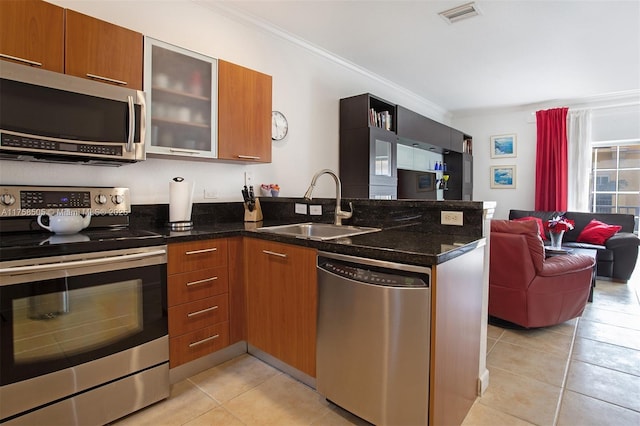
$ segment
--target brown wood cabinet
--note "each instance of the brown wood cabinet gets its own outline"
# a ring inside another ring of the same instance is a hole
[[[143,72],[143,35],[134,31],[67,9],[66,14],[65,47],[65,73],[80,77],[142,90]]]
[[[222,60],[218,60],[218,159],[271,163],[271,143],[272,77],[268,75]]]
[[[228,241],[224,239],[207,240],[168,244],[168,286],[167,293],[169,325],[170,357],[170,369],[221,349],[229,345],[229,295],[228,262]]]
[[[316,327],[317,303],[316,250],[308,248],[268,241],[246,238],[244,255],[247,266],[247,313],[248,343],[270,354],[291,366],[315,378],[316,362]]]
[[[2,58],[56,72],[64,72],[64,8],[38,0],[2,0],[0,4],[0,53]]]

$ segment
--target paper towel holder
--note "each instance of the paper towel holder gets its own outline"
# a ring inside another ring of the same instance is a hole
[[[187,231],[193,229],[193,221],[189,219],[190,220],[186,220],[168,221],[168,225],[171,231]],[[172,179],[175,182],[180,183],[184,181],[184,177],[176,177]],[[191,198],[189,202],[190,206],[192,202]],[[171,208],[171,199],[170,201],[170,210]],[[189,208],[189,217],[191,213]],[[171,212],[170,215],[171,217]]]

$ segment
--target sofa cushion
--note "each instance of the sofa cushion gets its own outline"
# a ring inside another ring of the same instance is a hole
[[[533,216],[529,216],[525,217],[512,219],[515,221],[519,221],[534,220],[538,225],[539,233],[542,240],[546,240],[547,239],[543,222],[541,218]]]
[[[609,225],[593,218],[584,228],[580,233],[576,241],[582,243],[589,243],[593,244],[604,245],[609,238],[621,230],[623,226],[615,225]]]

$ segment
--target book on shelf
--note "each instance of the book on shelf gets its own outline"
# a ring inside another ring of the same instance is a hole
[[[465,139],[463,143],[463,153],[473,154],[472,153],[472,140],[470,139]]]
[[[369,111],[369,123],[374,126],[386,129],[387,130],[391,130],[392,126],[392,117],[389,111],[385,111],[377,112],[373,107]]]

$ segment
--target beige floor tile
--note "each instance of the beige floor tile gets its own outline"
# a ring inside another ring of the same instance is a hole
[[[279,425],[277,426],[311,424],[325,414],[329,408],[328,404],[324,398],[307,386],[284,374],[280,374],[269,379],[260,385],[227,402],[225,408],[247,425]]]
[[[585,311],[582,318],[591,321],[633,329],[640,330],[640,322],[638,319],[638,315],[598,308],[594,306],[590,309]]]
[[[347,426],[351,425],[362,426],[370,426],[371,424],[360,418],[332,404],[329,404],[329,408],[326,413],[311,424],[311,426]]]
[[[535,424],[544,425],[551,425],[554,419],[561,389],[555,386],[497,368],[490,368],[490,384],[484,395],[480,398],[479,402],[492,408]]]
[[[575,341],[571,358],[581,361],[626,373],[640,376],[640,351],[589,339],[577,337]]]
[[[505,342],[499,341],[486,359],[488,368],[495,367],[520,375],[539,380],[558,387],[562,386],[566,368],[568,355],[560,355],[539,351]]]
[[[573,337],[571,335],[555,332],[546,328],[538,328],[540,329],[522,330],[506,330],[500,341],[511,343],[525,347],[545,352],[553,353],[561,355],[567,355],[570,351]]]
[[[629,348],[631,349],[640,350],[640,330],[636,330],[612,325],[605,324],[584,319],[581,319],[578,325],[577,332],[578,337],[586,338]]]
[[[605,281],[598,281],[594,293],[594,298],[593,303],[586,306],[588,310],[591,306],[600,309],[604,309],[638,315],[640,312],[640,308],[637,296],[630,285]]]
[[[567,389],[623,407],[638,411],[640,410],[640,377],[628,374],[586,363],[580,361],[572,360],[570,366],[566,384]]]
[[[488,355],[497,342],[497,340],[489,337],[487,339],[486,352]]]
[[[234,416],[223,407],[218,407],[203,414],[195,419],[184,424],[183,426],[243,426],[244,424],[239,419]]]
[[[533,424],[477,402],[472,407],[461,426],[529,426]]]
[[[565,391],[558,419],[557,426],[600,426],[604,425],[627,426],[636,426],[640,424],[640,413],[627,409],[596,399],[570,391]]]
[[[492,338],[494,339],[498,339],[501,337],[505,330],[502,328],[489,324],[487,330],[487,336]]]
[[[130,415],[113,424],[120,425],[133,425],[137,426],[144,425],[162,426],[182,425],[219,406],[219,404],[204,393],[186,379],[171,386],[171,393],[169,399],[157,403]]]
[[[576,326],[579,318],[575,318],[562,323],[545,328],[545,330],[567,335],[572,336],[575,332]]]
[[[191,377],[188,379],[214,399],[223,403],[263,383],[270,378],[282,373],[276,369],[256,358],[247,354],[245,354]]]

